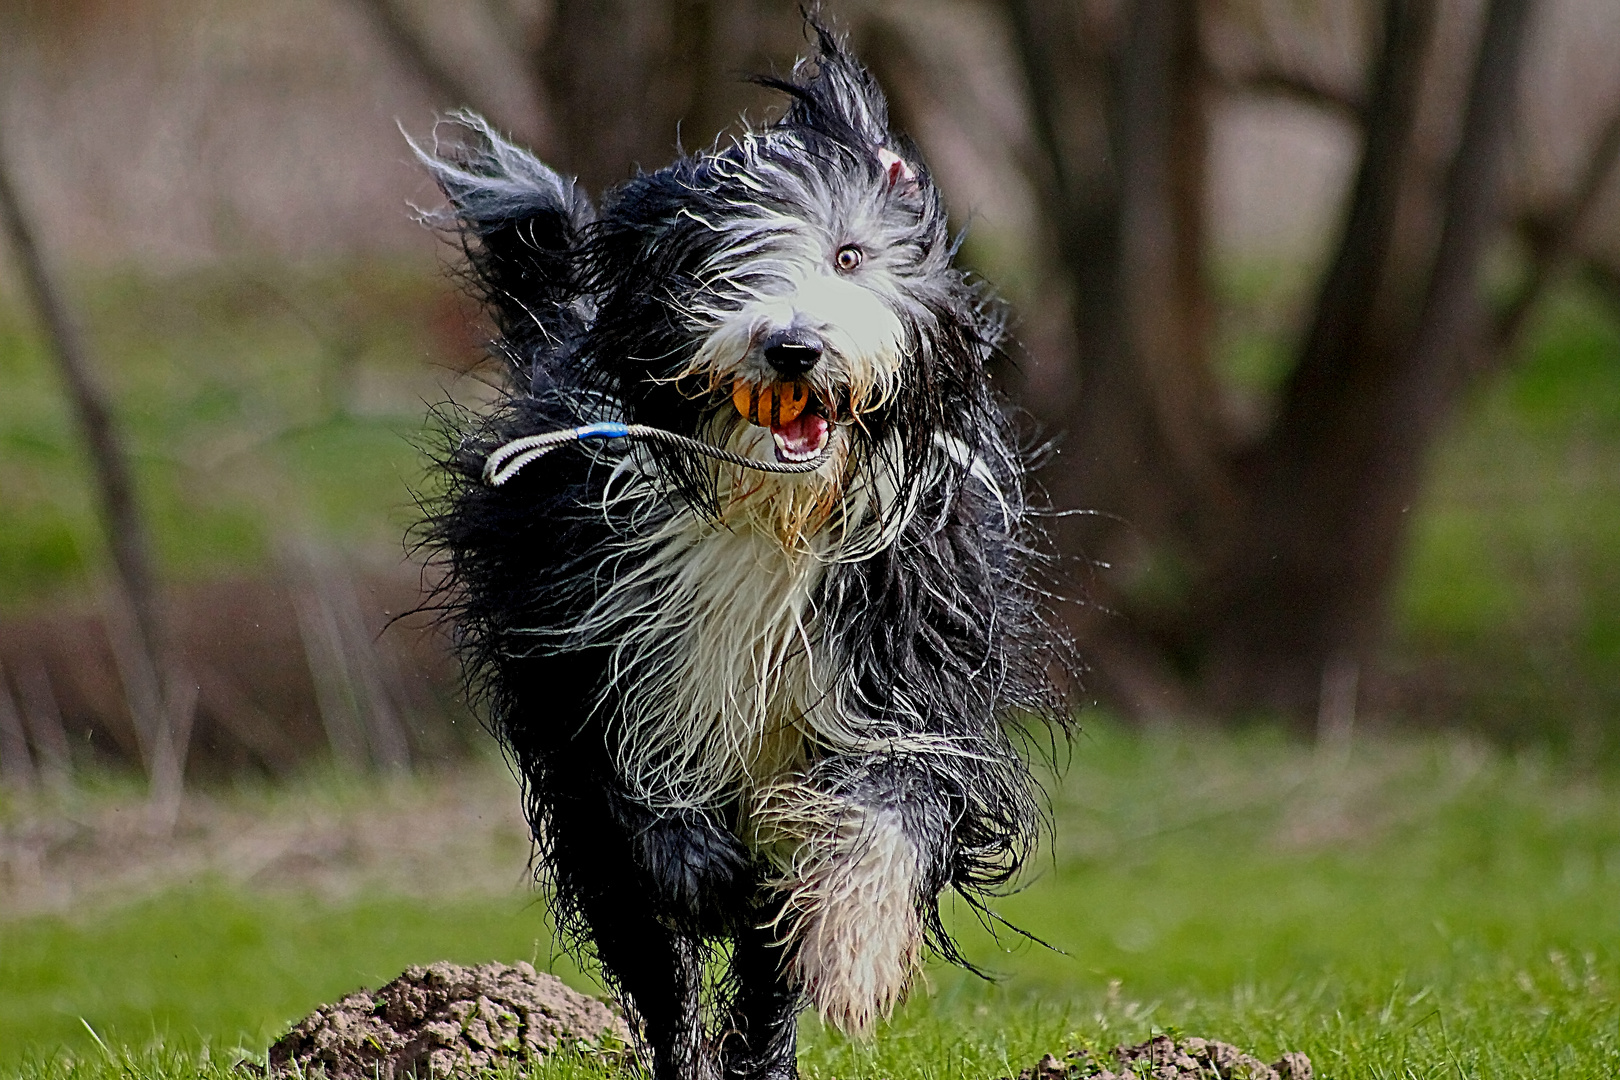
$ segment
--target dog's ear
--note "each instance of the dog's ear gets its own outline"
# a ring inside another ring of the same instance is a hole
[[[446,210],[420,212],[425,223],[458,232],[478,280],[498,305],[517,297],[525,304],[570,298],[574,290],[571,254],[584,227],[595,217],[591,203],[577,184],[553,171],[531,154],[502,137],[481,117],[469,111],[456,111],[435,127],[431,150],[406,137],[420,162],[427,168],[450,203]]]
[[[788,93],[793,101],[782,121],[782,126],[806,129],[834,139],[868,156],[872,165],[901,197],[915,197],[922,188],[918,169],[908,157],[915,153],[908,142],[895,136],[889,127],[887,102],[873,75],[852,56],[843,40],[810,12],[805,12],[806,27],[816,35],[817,55],[796,65],[793,80],[763,79],[758,81]]]
[[[888,107],[886,99],[875,78],[849,51],[844,41],[829,28],[814,18],[806,18],[817,39],[816,71],[808,85],[812,98],[841,120],[869,146],[881,146],[891,141],[888,123]],[[806,104],[806,99],[800,98],[799,105]]]
[[[852,56],[838,36],[814,16],[806,12],[806,23],[817,39],[816,55],[795,65],[792,79],[762,77],[756,81],[787,93],[793,100],[781,123],[785,126],[812,129],[852,146],[877,148],[893,141],[888,128],[888,104],[874,77]]]

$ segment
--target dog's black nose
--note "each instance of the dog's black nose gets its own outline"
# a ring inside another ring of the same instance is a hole
[[[788,329],[774,331],[764,339],[762,351],[766,361],[782,375],[791,377],[801,375],[810,370],[819,360],[823,350],[821,341],[815,335],[803,330]]]

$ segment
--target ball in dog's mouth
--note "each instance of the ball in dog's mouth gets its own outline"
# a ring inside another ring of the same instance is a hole
[[[772,433],[776,458],[782,463],[795,463],[812,460],[823,452],[830,436],[831,424],[812,405],[809,387],[796,381],[762,385],[739,379],[734,386],[732,400],[738,411],[751,423],[769,428]]]

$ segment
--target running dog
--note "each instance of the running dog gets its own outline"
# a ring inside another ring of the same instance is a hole
[[[1062,643],[1041,609],[1039,534],[1026,492],[1025,460],[986,374],[1005,337],[1001,309],[959,269],[940,196],[913,146],[891,133],[880,89],[833,34],[815,25],[818,50],[786,79],[761,79],[788,98],[781,120],[622,184],[594,207],[583,191],[468,113],[455,114],[418,153],[449,202],[428,219],[460,239],[469,281],[493,318],[507,383],[490,409],[440,414],[449,431],[423,535],[444,575],[438,600],[490,723],[517,768],[559,930],[594,954],[635,1017],[656,1080],[795,1077],[795,1017],[808,1004],[840,1030],[864,1033],[904,997],[925,949],[961,961],[940,920],[939,896],[951,888],[975,905],[1014,875],[1040,829],[1038,790],[1003,722],[1064,718],[1052,671]]]

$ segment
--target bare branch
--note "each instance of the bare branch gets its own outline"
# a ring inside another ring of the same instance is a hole
[[[120,586],[119,608],[127,608],[125,681],[156,808],[172,824],[171,808],[177,810],[190,720],[189,706],[177,707],[187,692],[159,606],[146,531],[139,510],[132,472],[105,393],[97,377],[80,332],[50,272],[21,203],[0,147],[0,220],[81,425],[99,490],[103,524]]]
[[[1610,180],[1620,159],[1620,102],[1617,102],[1596,143],[1575,186],[1552,215],[1533,228],[1520,227],[1531,236],[1531,264],[1525,281],[1496,321],[1490,353],[1481,359],[1486,366],[1495,366],[1511,353],[1529,316],[1549,286],[1569,272],[1577,261],[1577,248],[1591,211]]]
[[[1364,149],[1339,246],[1319,292],[1314,317],[1284,397],[1284,407],[1272,442],[1277,445],[1304,425],[1308,427],[1321,399],[1335,396],[1350,358],[1360,352],[1371,323],[1395,235],[1399,195],[1407,173],[1408,148],[1416,118],[1422,70],[1437,17],[1436,0],[1385,0],[1384,45],[1372,81]]]
[[[389,47],[429,89],[440,105],[445,108],[466,107],[484,116],[498,127],[508,131],[520,131],[523,125],[514,125],[491,100],[460,78],[459,74],[446,64],[428,44],[417,27],[410,22],[392,0],[352,0],[368,16]]]
[[[104,391],[88,358],[82,336],[46,266],[4,160],[0,156],[0,219],[60,372],[66,383],[87,440],[100,490],[104,520],[117,569],[137,606],[136,614],[148,648],[156,647],[155,617],[147,539],[137,511],[133,479]]]
[[[1309,106],[1359,125],[1366,122],[1366,104],[1361,96],[1308,74],[1274,67],[1258,67],[1246,71],[1231,73],[1217,71],[1213,73],[1218,87],[1229,93],[1282,98]]]
[[[1006,8],[1014,44],[1027,85],[1027,100],[1035,137],[1044,161],[1046,175],[1033,177],[1047,197],[1062,230],[1063,220],[1097,213],[1096,203],[1108,204],[1102,215],[1111,213],[1114,179],[1107,163],[1110,137],[1104,113],[1095,107],[1107,97],[1113,76],[1111,60],[1101,43],[1086,39],[1079,31],[1071,5],[1051,0],[1016,0]]]
[[[1003,154],[1010,165],[1034,180],[1048,166],[1042,152],[1020,128],[1005,130],[979,101],[971,81],[960,78],[954,67],[955,57],[937,58],[918,46],[906,20],[876,10],[860,25],[861,35],[858,51],[890,92],[891,115],[896,117],[903,106],[911,109],[899,126],[905,129],[919,113],[913,104],[933,103],[973,143],[981,147],[1004,147]]]
[[[1446,398],[1461,358],[1445,363],[1424,362],[1421,358],[1441,354],[1465,338],[1478,301],[1477,272],[1484,246],[1499,224],[1504,150],[1511,133],[1526,25],[1537,0],[1490,0],[1459,145],[1447,183],[1444,217],[1434,268],[1412,348],[1411,370],[1429,373],[1413,385],[1421,391],[1402,398],[1407,410],[1435,410]],[[1608,169],[1599,155],[1597,175],[1585,177],[1596,190]],[[1620,129],[1612,137],[1620,141]],[[1616,145],[1608,156],[1620,151]]]

